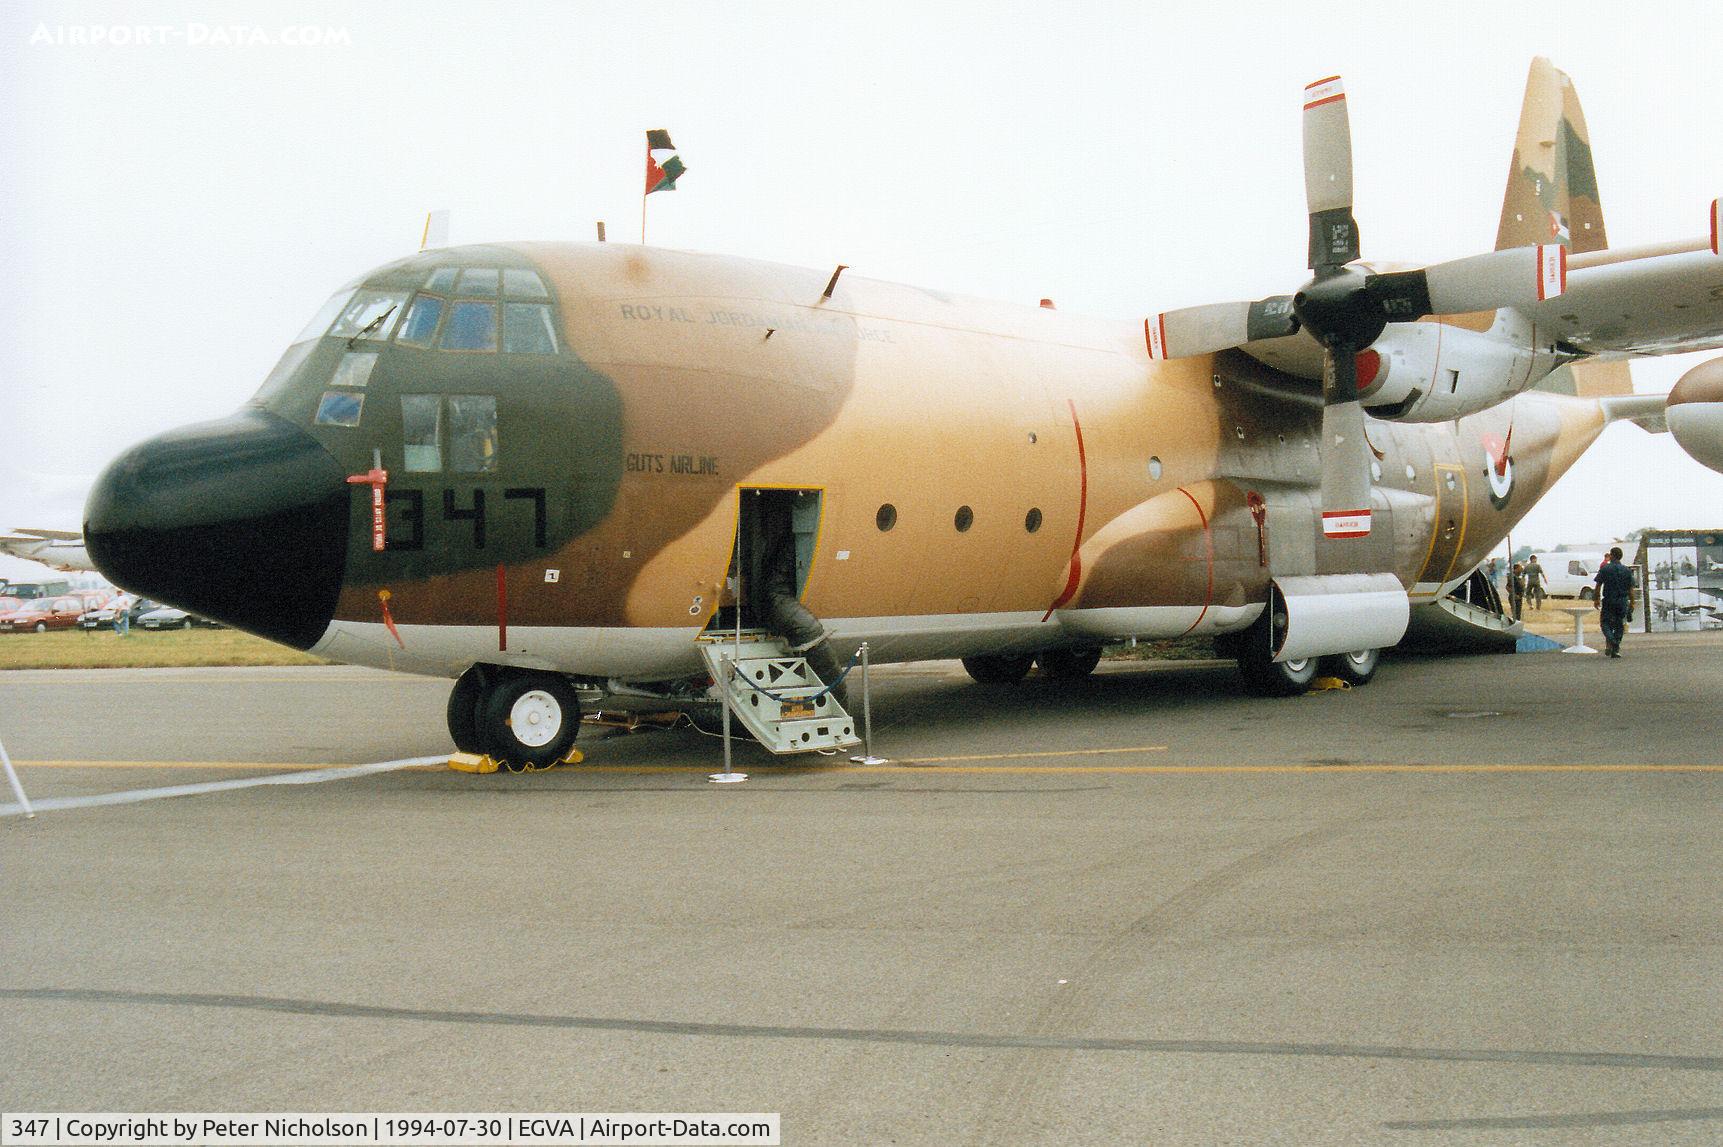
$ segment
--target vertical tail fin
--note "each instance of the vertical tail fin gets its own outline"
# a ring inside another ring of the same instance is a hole
[[[1496,250],[1539,244],[1560,243],[1575,253],[1603,250],[1608,244],[1587,127],[1576,90],[1570,78],[1541,56],[1531,64],[1499,225]],[[1627,362],[1586,362],[1557,370],[1537,385],[1536,389],[1584,397],[1634,392]]]

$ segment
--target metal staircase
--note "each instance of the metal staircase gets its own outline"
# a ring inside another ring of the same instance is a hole
[[[855,722],[800,655],[788,653],[784,640],[757,632],[723,640],[704,636],[699,642],[701,653],[721,695],[741,724],[764,746],[775,754],[844,749],[861,744]]]

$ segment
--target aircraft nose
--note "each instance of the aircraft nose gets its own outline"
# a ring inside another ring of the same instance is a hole
[[[118,457],[99,477],[86,504],[84,529],[88,552],[99,570],[121,588],[304,650],[320,639],[332,617],[344,574],[349,498],[342,468],[324,448],[299,427],[261,409],[248,408],[228,418],[182,428],[145,441]]]

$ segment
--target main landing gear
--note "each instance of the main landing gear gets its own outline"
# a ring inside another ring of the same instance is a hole
[[[1081,679],[1092,673],[1098,664],[1101,654],[1099,647],[1073,649],[1067,648],[1040,651],[1034,654],[1010,655],[1000,654],[978,655],[961,659],[964,668],[976,683],[991,685],[1013,685],[1023,680],[1033,666],[1038,665],[1043,677],[1056,681],[1069,681]]]
[[[1341,654],[1273,661],[1273,652],[1284,639],[1287,616],[1277,594],[1269,607],[1247,630],[1217,638],[1216,649],[1221,656],[1234,658],[1247,691],[1259,696],[1293,696],[1304,693],[1318,676],[1333,676],[1352,686],[1361,686],[1373,679],[1380,660],[1380,649],[1368,649]]]
[[[474,664],[457,680],[448,701],[447,720],[451,737],[459,751],[486,755],[515,768],[551,766],[565,759],[573,745],[582,723],[578,698],[563,677],[550,673]]]

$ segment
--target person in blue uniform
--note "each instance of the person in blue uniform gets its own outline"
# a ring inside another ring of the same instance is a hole
[[[1622,562],[1623,552],[1619,546],[1609,550],[1608,559],[1599,569],[1594,580],[1596,588],[1594,603],[1601,615],[1601,626],[1606,639],[1606,655],[1618,659],[1627,620],[1632,611],[1634,590],[1632,569]]]

